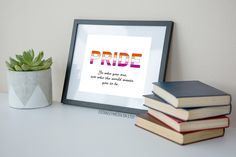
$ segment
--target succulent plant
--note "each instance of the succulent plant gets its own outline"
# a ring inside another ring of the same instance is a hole
[[[34,71],[45,70],[50,68],[52,64],[52,59],[51,57],[47,59],[43,59],[44,53],[43,51],[40,51],[36,57],[33,49],[31,49],[27,51],[24,51],[22,55],[16,55],[16,59],[11,58],[10,56],[9,61],[10,62],[6,61],[6,64],[9,70],[14,71]]]

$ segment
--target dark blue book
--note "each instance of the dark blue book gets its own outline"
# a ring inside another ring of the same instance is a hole
[[[209,106],[227,105],[231,103],[231,99],[230,95],[222,91],[199,81],[176,81],[172,82],[154,82],[153,85],[154,85],[153,90],[154,93],[162,98],[169,103],[178,108],[190,107],[194,107]]]
[[[231,110],[231,106],[230,104],[226,105],[216,106],[207,107],[187,108],[176,108],[163,99],[153,94],[149,94],[151,95],[144,95],[145,101],[145,107],[146,105],[149,109],[149,112],[155,112],[155,110],[185,121],[194,120],[212,117],[216,117],[217,116],[230,114]]]

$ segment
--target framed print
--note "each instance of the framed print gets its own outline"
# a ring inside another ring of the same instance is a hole
[[[99,20],[82,20],[76,19],[74,23],[68,61],[62,97],[62,103],[71,105],[75,105],[131,113],[138,113],[146,111],[146,107],[143,106],[144,102],[143,95],[152,93],[152,82],[161,81],[165,81],[165,76],[167,64],[168,54],[172,34],[173,22],[169,21],[121,21]]]

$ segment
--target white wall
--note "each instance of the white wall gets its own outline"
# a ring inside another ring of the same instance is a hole
[[[68,54],[73,22],[74,18],[102,19],[145,20],[171,20],[175,22],[175,26],[174,30],[167,75],[167,80],[200,80],[210,84],[232,94],[234,111],[236,111],[235,101],[236,95],[236,1],[232,0],[156,0],[63,0],[0,0],[0,92],[7,92],[6,72],[6,68],[4,63],[9,57],[26,49],[33,48],[36,50],[44,50],[48,56],[52,56],[54,60],[53,71],[53,92],[54,100],[60,100],[63,84]],[[236,119],[231,122],[236,126]],[[233,112],[232,118],[236,116],[236,112]]]

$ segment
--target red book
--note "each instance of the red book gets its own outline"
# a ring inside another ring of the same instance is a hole
[[[201,130],[205,130],[219,128],[224,128],[229,127],[229,118],[225,116],[220,116],[212,118],[208,118],[199,120],[185,121],[175,118],[171,116],[155,110],[151,109],[149,109],[148,113],[152,116],[156,118],[164,123],[175,130],[179,132],[187,132]]]

